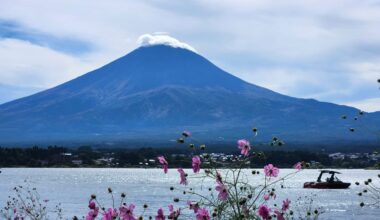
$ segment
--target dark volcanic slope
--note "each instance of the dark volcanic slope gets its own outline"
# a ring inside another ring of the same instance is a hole
[[[89,143],[101,141],[146,141],[150,139],[164,143],[183,129],[190,129],[198,134],[204,141],[221,140],[229,141],[241,136],[247,136],[252,126],[260,127],[263,139],[274,135],[281,135],[283,139],[305,143],[313,143],[319,141],[333,141],[352,140],[371,141],[375,139],[365,132],[348,135],[347,128],[348,124],[340,119],[341,114],[354,115],[358,110],[350,107],[320,102],[313,100],[298,99],[282,95],[261,87],[250,84],[220,69],[201,56],[188,50],[163,46],[141,47],[123,57],[94,71],[56,87],[34,95],[7,103],[0,106],[0,143],[26,143],[31,144],[41,142],[56,144],[63,141]],[[366,114],[366,126],[375,127],[380,124],[379,114]]]

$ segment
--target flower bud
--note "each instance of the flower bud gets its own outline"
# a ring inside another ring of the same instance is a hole
[[[244,205],[246,202],[247,201],[246,198],[242,198],[241,200],[240,198],[239,205]]]
[[[181,144],[185,142],[183,138],[178,138],[177,141],[177,143],[181,143]]]

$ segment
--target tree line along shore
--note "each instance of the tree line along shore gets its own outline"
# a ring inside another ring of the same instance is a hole
[[[0,147],[0,167],[105,167],[126,168],[130,167],[151,168],[159,167],[157,157],[161,155],[169,155],[167,158],[172,167],[176,167],[191,168],[189,160],[193,153],[183,148],[157,148],[111,149],[94,148],[87,146],[83,146],[76,148],[70,148],[54,146],[46,147],[41,147],[36,146],[28,148],[8,148]],[[296,150],[289,151],[281,150],[264,150],[262,151],[253,152],[254,155],[249,162],[249,166],[253,168],[257,167],[261,167],[270,161],[283,168],[289,168],[299,161],[305,161],[310,168],[380,168],[380,155],[375,152],[346,153],[336,152],[319,152]],[[215,149],[209,148],[200,153],[201,156],[206,158],[211,163],[219,167],[232,167],[240,156],[234,152],[219,152]]]

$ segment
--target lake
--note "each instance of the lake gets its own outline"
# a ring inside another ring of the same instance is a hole
[[[169,191],[170,186],[179,186],[179,177],[176,170],[171,169],[167,175],[163,175],[162,169],[134,169],[86,168],[3,168],[0,177],[0,206],[4,206],[8,196],[13,194],[12,187],[24,184],[24,180],[28,181],[30,186],[37,188],[43,199],[49,199],[49,204],[54,205],[61,202],[65,217],[70,218],[75,215],[82,216],[86,214],[88,210],[87,206],[90,194],[96,194],[99,200],[106,204],[111,205],[110,195],[106,192],[108,187],[112,187],[115,193],[119,194],[124,191],[127,195],[127,203],[133,202],[137,204],[136,213],[140,213],[144,203],[149,204],[148,213],[155,213],[158,207],[164,207],[168,213],[166,205],[172,202],[174,197],[184,197],[178,192]],[[304,181],[315,181],[319,173],[319,170],[305,170],[299,173],[293,178],[284,183],[284,189],[278,189],[276,201],[279,205],[284,198],[289,198],[294,204],[298,197],[316,194],[315,205],[323,207],[325,212],[320,219],[379,219],[380,209],[367,207],[360,208],[359,204],[363,199],[357,195],[361,187],[354,184],[357,180],[362,183],[366,179],[371,178],[379,183],[377,176],[380,172],[375,170],[366,170],[355,169],[351,170],[338,170],[343,173],[338,177],[344,181],[352,183],[351,188],[344,190],[326,190],[306,189],[302,188]],[[248,174],[251,183],[260,182],[262,176]],[[200,185],[200,180],[191,179],[188,186],[196,188]],[[290,169],[280,169],[280,177],[294,171]],[[206,182],[205,184],[214,185]]]

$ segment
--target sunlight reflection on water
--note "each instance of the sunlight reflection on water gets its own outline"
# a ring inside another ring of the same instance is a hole
[[[94,193],[105,204],[111,204],[109,195],[107,193],[107,188],[110,187],[118,194],[125,191],[127,195],[127,202],[133,202],[137,204],[136,213],[142,212],[142,204],[147,203],[150,207],[150,213],[154,213],[160,207],[167,209],[166,205],[172,203],[174,197],[183,197],[180,192],[171,192],[169,189],[170,186],[178,187],[179,179],[177,171],[173,169],[169,171],[168,175],[164,175],[161,169],[114,169],[92,168],[5,168],[0,175],[0,205],[3,206],[8,197],[12,192],[12,188],[17,185],[21,185],[26,178],[31,185],[37,187],[42,197],[50,200],[50,204],[54,205],[61,201],[64,213],[68,218],[74,215],[81,216],[87,212],[87,205],[89,196]],[[339,170],[343,173],[339,176],[341,180],[352,183],[351,187],[346,190],[327,190],[305,189],[302,188],[303,183],[307,181],[314,181],[319,174],[319,170],[305,170],[298,174],[293,178],[285,182],[285,188],[277,190],[277,197],[276,201],[279,205],[284,198],[288,198],[294,201],[300,196],[305,196],[313,193],[317,193],[315,200],[318,205],[326,208],[326,212],[320,219],[377,219],[380,214],[380,209],[365,207],[361,209],[358,205],[361,201],[357,194],[360,188],[353,183],[357,181],[362,182],[368,178],[377,179],[378,171],[354,169],[356,170]],[[250,170],[246,170],[250,180],[253,184],[256,182],[260,183],[262,176],[251,176]],[[200,184],[200,179],[193,179],[190,183],[189,187],[197,188]],[[282,169],[279,174],[282,176],[294,171],[290,169]],[[206,182],[206,185],[213,186],[214,182]]]

